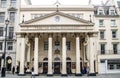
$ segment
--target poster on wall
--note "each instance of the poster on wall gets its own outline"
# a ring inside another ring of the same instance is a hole
[[[72,69],[76,69],[76,63],[74,62],[72,62]]]

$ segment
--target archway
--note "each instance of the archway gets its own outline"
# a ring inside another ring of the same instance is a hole
[[[48,70],[48,58],[44,58],[43,61],[43,74],[47,74]]]
[[[54,74],[60,74],[60,58],[59,57],[55,57],[54,60]]]
[[[6,59],[6,69],[7,71],[11,71],[12,63],[12,59],[9,55]]]
[[[66,58],[67,62],[67,66],[66,64],[67,68],[66,66],[67,72],[67,74],[71,74],[71,58],[69,57]]]

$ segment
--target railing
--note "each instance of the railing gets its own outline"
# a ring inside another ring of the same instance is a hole
[[[119,54],[120,56],[120,50],[119,50],[114,53],[114,51],[112,50],[106,50],[102,53],[99,49],[97,52],[97,55],[115,55]]]

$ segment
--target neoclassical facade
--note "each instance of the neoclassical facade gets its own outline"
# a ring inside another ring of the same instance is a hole
[[[74,73],[77,75],[81,75],[81,70],[85,67],[89,66],[90,68],[90,73],[91,75],[95,75],[96,70],[95,66],[96,60],[95,62],[96,55],[95,53],[97,49],[95,49],[96,45],[96,41],[98,32],[94,27],[94,23],[92,21],[91,15],[95,14],[94,13],[94,9],[91,5],[80,8],[74,7],[73,8],[73,9],[69,7],[58,8],[55,6],[45,8],[43,7],[38,7],[28,8],[30,7],[21,8],[21,10],[20,14],[21,14],[20,18],[22,22],[17,32],[17,45],[16,60],[16,64],[21,66],[20,67],[20,73],[18,74],[24,74],[24,66],[34,67],[34,72],[37,76],[40,73],[45,73],[48,75],[59,74],[66,75],[69,73]],[[73,12],[77,11],[81,12],[81,17],[75,17],[70,13],[72,12],[66,13],[69,11],[73,11]],[[85,17],[89,20],[85,20],[82,16],[82,11],[86,11],[85,15],[89,17]],[[29,19],[35,14],[39,16],[33,19]],[[31,13],[28,12],[30,11]]]
[[[40,72],[49,76],[56,74],[60,74],[64,76],[71,73],[76,75],[79,76],[84,73],[86,74],[86,71],[88,67],[90,75],[96,75],[96,73],[119,73],[120,71],[120,54],[119,50],[120,44],[119,45],[120,40],[119,33],[120,35],[119,18],[119,8],[115,9],[118,5],[116,6],[113,2],[113,0],[110,0],[109,2],[104,5],[98,6],[91,5],[91,3],[88,4],[90,5],[78,6],[68,6],[60,5],[56,4],[51,6],[32,6],[34,5],[21,6],[20,11],[20,17],[19,15],[20,22],[19,27],[16,28],[16,36],[17,42],[16,47],[16,66],[20,66],[20,70],[19,74],[24,76],[24,67],[28,67],[30,70],[33,66],[35,75],[38,75]]]

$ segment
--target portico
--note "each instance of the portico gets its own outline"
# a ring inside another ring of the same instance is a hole
[[[30,20],[20,24],[20,30],[21,31],[17,32],[17,48],[18,46],[17,50],[16,59],[17,57],[16,64],[20,66],[20,70],[19,74],[23,75],[24,73],[24,66],[30,67],[28,68],[34,67],[34,71],[35,75],[38,75],[40,73],[45,73],[49,76],[51,76],[57,73],[61,74],[63,76],[67,76],[68,73],[73,73],[77,76],[81,76],[81,71],[83,67],[88,66],[90,67],[90,73],[91,75],[95,75],[95,56],[95,41],[97,32],[93,29],[94,24],[90,22],[83,19],[77,19],[69,15],[60,12],[56,12],[54,13],[48,14],[44,16],[37,19]],[[52,20],[55,18],[57,20]],[[50,22],[46,20],[51,20]],[[85,65],[86,63],[87,65],[87,66]]]

